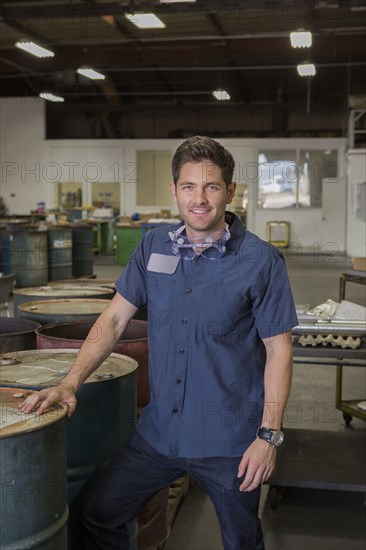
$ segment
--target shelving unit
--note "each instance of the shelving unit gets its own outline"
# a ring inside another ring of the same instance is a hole
[[[364,401],[366,397],[364,396],[358,399],[346,400],[342,399],[343,375],[343,371],[344,365],[337,365],[336,386],[336,407],[343,412],[343,417],[347,425],[351,422],[353,417],[356,417],[366,422],[366,412],[361,410],[357,406],[359,402]],[[346,282],[366,285],[366,272],[364,273],[360,271],[351,270],[351,271],[344,273],[340,276],[339,287],[339,302],[345,299],[346,289]]]

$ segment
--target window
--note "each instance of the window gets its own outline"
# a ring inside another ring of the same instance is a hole
[[[337,150],[268,150],[259,152],[258,159],[258,187],[257,206],[261,208],[278,208],[311,207],[318,208],[322,206],[322,182],[324,178],[334,178],[338,177]]]
[[[292,151],[273,151],[259,152],[258,164],[258,206],[264,208],[283,208],[296,206],[297,179],[296,150]]]

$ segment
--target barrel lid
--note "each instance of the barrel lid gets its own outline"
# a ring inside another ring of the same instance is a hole
[[[80,278],[76,279],[65,279],[57,281],[51,281],[47,283],[47,286],[57,286],[70,284],[75,285],[101,287],[106,287],[104,286],[110,287],[114,289],[116,281],[112,279],[106,279],[84,278]]]
[[[105,287],[77,285],[58,285],[56,286],[50,286],[28,287],[20,289],[14,289],[13,294],[24,296],[48,296],[52,299],[54,297],[76,297],[96,295],[104,295],[108,294],[108,289]]]
[[[30,350],[10,353],[0,355],[0,385],[7,385],[21,386],[30,388],[39,387],[50,387],[58,384],[67,373],[71,367],[78,353],[78,350],[70,349],[56,349],[52,350]],[[125,355],[113,353],[86,379],[86,384],[103,382],[127,375],[131,373],[137,369],[138,365],[137,361]]]
[[[18,306],[19,310],[26,312],[49,315],[50,314],[71,314],[75,316],[89,314],[99,314],[103,312],[109,304],[111,300],[103,299],[82,299],[73,298],[61,300],[57,299],[51,300],[44,300],[40,301],[26,302]]]
[[[68,408],[65,404],[60,403],[52,405],[41,415],[37,416],[35,412],[26,414],[19,411],[19,404],[27,397],[35,392],[21,388],[17,388],[0,388],[0,439],[16,435],[20,435],[44,428],[60,420],[66,416]]]

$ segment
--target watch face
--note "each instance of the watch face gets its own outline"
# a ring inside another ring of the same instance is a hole
[[[284,435],[282,431],[274,431],[272,437],[272,444],[277,447],[281,445],[283,443],[284,439]]]

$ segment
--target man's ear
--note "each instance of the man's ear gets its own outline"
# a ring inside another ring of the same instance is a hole
[[[229,204],[232,202],[236,189],[236,182],[232,182],[228,185],[227,190],[227,198],[226,203]]]
[[[172,179],[169,183],[170,189],[172,196],[173,199],[175,203],[177,202],[176,187],[173,180]]]

